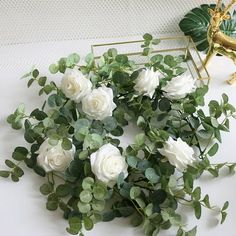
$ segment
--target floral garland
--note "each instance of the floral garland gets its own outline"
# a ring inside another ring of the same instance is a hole
[[[36,82],[40,87],[39,95],[46,94],[47,98],[41,109],[37,108],[27,115],[23,105],[19,106],[15,112],[9,116],[7,120],[14,130],[24,128],[24,137],[29,147],[16,147],[12,155],[15,162],[8,160],[4,161],[9,169],[0,171],[0,177],[9,177],[16,182],[25,174],[19,164],[24,163],[36,173],[45,178],[45,182],[40,188],[41,193],[47,197],[46,208],[52,211],[60,208],[65,219],[68,219],[69,227],[65,230],[74,235],[84,235],[83,230],[91,230],[97,221],[110,221],[117,217],[131,217],[132,226],[142,225],[145,235],[157,235],[162,230],[177,227],[177,236],[196,236],[197,228],[186,231],[180,215],[177,210],[181,203],[193,208],[196,218],[200,219],[202,206],[213,210],[208,195],[202,196],[200,187],[194,186],[194,181],[206,171],[217,178],[220,168],[227,167],[232,172],[236,165],[233,163],[211,164],[208,157],[217,154],[222,131],[229,132],[229,117],[235,117],[235,109],[228,101],[227,95],[223,94],[221,103],[214,100],[208,103],[209,110],[205,112],[200,108],[205,105],[204,98],[209,86],[197,83],[183,68],[184,56],[152,54],[152,46],[160,42],[148,34],[144,34],[143,56],[147,58],[147,63],[140,69],[125,55],[119,55],[115,49],[110,49],[96,62],[92,53],[87,56],[83,65],[79,64],[80,56],[73,53],[66,58],[62,58],[56,63],[49,66],[51,74],[62,73],[61,83],[57,84],[41,74],[36,68],[22,78],[28,78],[28,88]],[[131,145],[121,146],[119,138],[130,123],[136,124],[139,131]],[[227,201],[219,212],[222,217],[221,224],[225,220],[228,203]]]

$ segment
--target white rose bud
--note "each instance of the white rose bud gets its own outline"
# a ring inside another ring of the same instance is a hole
[[[172,79],[172,80],[167,82],[167,85],[162,88],[162,89],[164,92],[164,96],[170,99],[175,100],[180,99],[185,97],[196,90],[196,80],[194,80],[190,74],[186,74],[186,73],[173,78]]]
[[[112,188],[117,182],[117,177],[118,179],[119,174],[123,172],[125,179],[128,175],[128,170],[127,172],[128,166],[124,158],[121,154],[118,148],[110,144],[105,144],[97,151],[90,156],[90,160],[92,169],[92,171],[97,178],[99,180],[103,182]]]
[[[71,161],[73,160],[75,152],[75,147],[73,146],[71,150],[64,150],[61,146],[61,142],[60,140],[56,146],[54,146],[50,145],[47,138],[41,145],[38,151],[39,156],[38,154],[37,161],[38,165],[42,167],[46,172],[54,171],[63,172],[67,169]]]
[[[67,69],[65,74],[62,79],[61,84],[61,88],[66,97],[78,103],[79,102],[88,94],[91,92],[92,85],[91,81],[84,76],[81,72],[76,69]]]
[[[160,153],[167,158],[170,163],[171,164],[177,168],[177,170],[181,171],[182,172],[186,169],[188,165],[192,165],[194,161],[196,161],[195,157],[194,156],[194,150],[185,142],[180,138],[179,138],[175,141],[174,139],[170,137],[166,143],[165,143],[163,148],[158,150]]]
[[[117,107],[113,101],[113,92],[111,88],[108,88],[103,85],[103,86],[93,90],[90,94],[83,98],[82,103],[82,109],[84,113],[88,115],[89,118],[97,120],[102,120],[106,118],[107,117],[112,116],[112,114],[113,110]]]
[[[154,72],[153,68],[149,69],[146,69],[141,71],[135,81],[136,85],[135,83],[134,89],[141,94],[148,96],[151,98],[152,98],[155,92],[155,91],[159,84],[160,75],[161,75],[159,71]]]

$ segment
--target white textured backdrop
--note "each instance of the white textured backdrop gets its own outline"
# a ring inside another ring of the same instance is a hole
[[[146,32],[157,34],[165,35],[170,33],[175,34],[179,32],[178,23],[185,13],[194,7],[204,3],[216,2],[207,0],[114,0],[0,0],[0,45],[11,44],[39,42],[83,39],[94,38],[114,38],[126,36],[141,35]]]

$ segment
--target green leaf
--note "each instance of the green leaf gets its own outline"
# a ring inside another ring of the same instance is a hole
[[[48,201],[46,204],[46,208],[50,211],[54,211],[57,210],[58,206],[58,201]]]
[[[112,48],[108,50],[108,56],[113,57],[111,58],[115,58],[117,55],[117,49],[113,48]]]
[[[122,136],[124,132],[122,128],[123,127],[117,126],[117,128],[115,130],[111,131],[111,134],[114,136]]]
[[[16,166],[15,163],[14,163],[10,160],[6,159],[8,160],[5,160],[5,164],[10,168],[14,168]]]
[[[193,229],[187,232],[186,232],[185,236],[196,236],[197,234],[197,227],[196,225]],[[183,236],[184,236],[184,235],[183,234]]]
[[[139,196],[141,193],[141,189],[142,188],[133,186],[130,190],[130,198],[132,199],[136,199],[138,196],[139,198]]]
[[[117,125],[117,122],[115,118],[113,117],[108,117],[106,118],[102,121],[104,125],[104,128],[108,131],[114,131],[112,130],[116,129]]]
[[[199,187],[195,188],[192,195],[196,201],[199,201],[201,198],[201,189],[202,188]]]
[[[53,87],[50,85],[48,84],[43,87],[43,91],[48,95],[49,94],[53,91]]]
[[[80,200],[84,203],[88,203],[92,201],[93,197],[91,191],[87,190],[83,190],[80,194]]]
[[[58,186],[57,186],[56,190],[56,194],[60,197],[65,197],[69,195],[71,191],[71,188],[69,184],[62,184]]]
[[[143,221],[143,220],[142,216],[138,214],[134,214],[134,215],[131,220],[131,223],[133,227],[136,227],[141,225]]]
[[[67,138],[63,138],[61,145],[64,150],[71,150],[72,148],[72,141],[71,140]]]
[[[49,67],[49,69],[50,73],[55,74],[59,71],[59,67],[58,64],[51,64]]]
[[[122,188],[121,187],[124,183],[124,181],[125,177],[123,172],[122,172],[118,175],[117,182],[118,189]]]
[[[127,163],[130,167],[135,168],[136,168],[139,160],[137,157],[132,156],[128,156],[127,159]]]
[[[194,105],[189,103],[185,103],[183,106],[184,110],[184,112],[188,114],[192,114],[196,112],[196,109]]]
[[[146,205],[143,199],[139,198],[135,198],[135,200],[139,206],[139,207],[143,209],[143,207],[144,209]]]
[[[90,204],[79,201],[78,204],[79,211],[82,213],[87,213],[91,211],[91,207]]]
[[[28,151],[25,147],[16,147],[12,155],[12,157],[14,160],[21,161],[26,159],[29,152]]]
[[[222,216],[221,220],[221,224],[223,224],[225,222],[227,215],[227,213],[225,212],[221,212],[221,218]]]
[[[103,214],[102,218],[103,222],[107,222],[112,221],[115,217],[115,213],[113,211],[109,211],[104,213]]]
[[[205,51],[207,50],[209,46],[207,38],[207,34],[210,20],[211,17],[208,10],[209,8],[214,9],[216,5],[214,4],[209,5],[205,4],[193,9],[188,13],[186,14],[179,24],[180,28],[184,33],[186,35],[191,36],[191,37],[196,44],[199,51]],[[235,37],[236,37],[236,25],[235,14],[233,17],[231,14],[231,20],[224,21],[221,25],[220,27],[223,32],[230,36]]]
[[[33,69],[32,76],[35,78],[37,78],[39,74],[39,72],[36,68],[34,71]]]
[[[44,86],[47,80],[47,77],[41,77],[38,79],[38,83],[40,86]]]
[[[40,111],[37,107],[37,109],[33,110],[30,115],[30,116],[34,117],[38,120],[40,121],[44,120],[47,116],[47,115],[44,111]]]
[[[187,172],[186,171],[183,175],[184,182],[184,186],[187,191],[190,192],[192,190],[193,186],[193,178],[192,174],[191,174]]]
[[[13,170],[14,175],[15,175],[20,178],[21,177],[24,175],[24,172],[20,167],[16,166]]]
[[[156,45],[160,44],[161,40],[159,39],[153,39],[152,42],[153,45]]]
[[[162,112],[169,111],[171,108],[170,101],[166,98],[162,98],[159,102],[158,104],[160,111],[164,111]]]
[[[49,195],[51,192],[52,194],[53,188],[52,184],[46,183],[48,184],[43,184],[40,188],[40,190],[41,194],[45,195]]]
[[[149,217],[153,214],[153,204],[151,203],[152,204],[148,204],[145,208],[144,210],[146,215]]]
[[[100,212],[104,210],[105,206],[105,201],[103,200],[99,200],[93,199],[92,204],[92,206],[93,210],[98,211]]]
[[[208,152],[209,157],[210,156],[214,156],[217,152],[219,148],[219,144],[217,143],[215,143],[210,149]]]
[[[200,219],[201,215],[201,205],[199,201],[194,201],[193,204],[194,209],[196,218],[199,219]]]
[[[156,173],[155,169],[151,168],[147,168],[149,169],[146,169],[145,174],[146,178],[152,183],[154,184],[158,182],[159,178],[159,177]]]
[[[145,134],[143,133],[141,133],[135,136],[135,144],[139,147],[141,147],[145,142]]]
[[[134,209],[133,207],[129,206],[123,206],[125,207],[120,207],[116,209],[118,212],[119,210],[119,212],[122,216],[123,217],[127,217],[133,214],[135,210]]]
[[[86,135],[85,140],[84,138],[84,143],[83,145],[84,149],[90,148],[93,149],[97,149],[102,146],[103,142],[103,140],[102,136],[94,133],[95,134],[90,134]]]
[[[27,86],[29,89],[31,85],[32,85],[35,80],[36,79],[32,78],[28,81]]]
[[[104,200],[106,196],[107,192],[106,188],[99,185],[97,187],[96,185],[93,189],[93,194],[95,199],[100,200]]]
[[[45,171],[42,167],[38,166],[36,166],[32,169],[34,169],[35,173],[43,177],[47,176],[46,175],[46,172]]]
[[[1,170],[0,173],[0,177],[7,178],[9,177],[10,173],[10,171],[5,171]]]
[[[210,209],[211,208],[209,199],[209,195],[206,195],[203,200],[202,200],[206,207]]]
[[[82,184],[82,188],[85,190],[91,190],[94,184],[94,179],[90,177],[86,177],[85,179],[84,177]]]
[[[147,41],[151,41],[153,38],[151,34],[146,33],[146,34],[143,35],[143,39]]]
[[[122,64],[124,64],[128,62],[128,57],[125,55],[117,55],[115,59],[116,61]]]
[[[177,63],[172,55],[166,55],[164,58],[164,63],[170,67],[172,68],[177,66],[178,63]]]
[[[224,104],[227,104],[229,101],[229,96],[228,98],[227,94],[223,93],[222,96],[222,97]]]
[[[19,177],[13,173],[11,173],[11,178],[13,182],[18,182],[19,181]]]
[[[93,221],[88,217],[84,217],[83,220],[84,226],[87,231],[88,231],[92,230],[94,225],[93,226]]]
[[[223,206],[221,211],[225,211],[229,206],[229,202],[227,201],[226,201]]]
[[[80,56],[78,54],[74,53],[72,54],[71,54],[67,57],[66,62],[66,66],[69,67],[70,67],[78,63],[80,59]]]
[[[94,57],[93,53],[90,53],[85,57],[85,61],[89,67],[93,66],[94,62]]]
[[[70,217],[68,221],[69,221],[69,226],[71,227],[67,228],[66,227],[67,232],[73,235],[77,235],[80,231],[82,229],[82,225],[81,220],[79,217],[75,216],[71,217]]]
[[[79,119],[76,121],[74,126],[76,130],[80,130],[80,129],[85,127],[90,128],[91,124],[91,121],[87,120],[89,119],[82,118],[84,119]]]

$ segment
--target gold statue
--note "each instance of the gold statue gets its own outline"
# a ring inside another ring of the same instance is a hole
[[[236,65],[236,39],[228,36],[221,32],[220,27],[220,26],[224,20],[228,20],[230,19],[230,15],[228,13],[230,9],[236,2],[236,0],[231,0],[231,2],[222,10],[221,5],[222,7],[222,1],[218,0],[217,4],[214,10],[210,9],[209,8],[209,12],[211,16],[210,25],[208,29],[208,36],[209,48],[204,64],[206,66],[211,58],[218,53],[224,56],[226,56],[233,60]],[[236,73],[234,73],[231,78],[227,82],[230,84],[234,84],[236,81]]]

